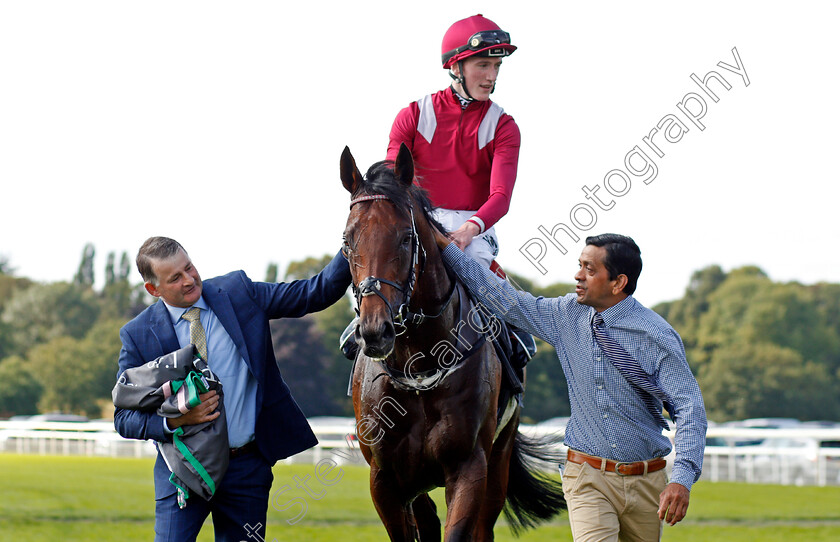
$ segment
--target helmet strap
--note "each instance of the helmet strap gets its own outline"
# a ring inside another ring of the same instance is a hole
[[[476,100],[471,95],[467,87],[464,73],[464,69],[463,60],[459,60],[457,63],[460,76],[456,76],[450,69],[450,75],[456,82],[460,84],[461,88],[466,96],[470,101]]]

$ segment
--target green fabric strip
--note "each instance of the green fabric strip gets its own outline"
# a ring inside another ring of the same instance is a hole
[[[190,451],[180,438],[183,434],[183,429],[179,427],[173,432],[173,442],[177,448],[198,473],[210,490],[211,494],[215,494],[216,487],[214,482],[206,470]]]

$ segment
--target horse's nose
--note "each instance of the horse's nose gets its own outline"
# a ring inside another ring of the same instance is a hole
[[[365,355],[372,358],[383,358],[390,354],[393,348],[395,337],[395,330],[393,324],[390,320],[382,320],[377,322],[363,321],[357,328],[357,339],[362,339],[359,343]]]

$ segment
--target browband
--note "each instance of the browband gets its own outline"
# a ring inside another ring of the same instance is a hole
[[[365,196],[362,196],[358,198],[354,199],[349,203],[351,208],[357,203],[365,201],[378,200],[388,200],[389,198],[384,195],[369,195]]]

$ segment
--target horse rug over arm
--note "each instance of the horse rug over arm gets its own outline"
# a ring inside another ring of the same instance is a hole
[[[199,394],[214,389],[219,395],[219,415],[214,421],[182,426],[173,431],[173,442],[155,442],[171,473],[170,482],[178,488],[178,501],[181,508],[185,507],[191,492],[208,501],[226,472],[229,462],[229,446],[222,387],[221,383],[197,353],[192,344],[137,367],[127,369],[120,377],[112,392],[113,403],[119,408],[143,411],[154,411],[162,417],[171,418],[181,416],[200,403]]]

